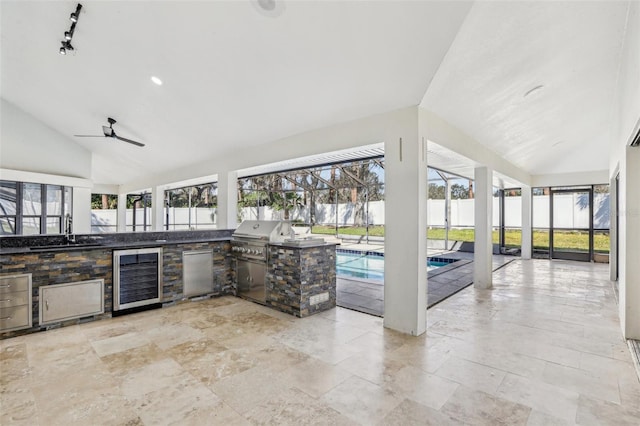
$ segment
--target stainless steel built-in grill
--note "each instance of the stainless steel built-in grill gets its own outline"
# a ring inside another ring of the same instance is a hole
[[[248,220],[241,223],[232,236],[232,252],[235,256],[235,284],[238,295],[264,303],[266,299],[265,286],[265,279],[268,256],[267,247],[269,243],[281,242],[293,236],[293,231],[289,222],[283,221],[264,221]]]

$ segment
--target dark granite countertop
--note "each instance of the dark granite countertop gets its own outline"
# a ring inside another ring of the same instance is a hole
[[[233,230],[212,230],[210,231],[178,231],[110,234],[89,234],[76,236],[76,243],[65,244],[62,236],[5,237],[0,240],[0,255],[33,253],[108,249],[112,250],[123,249],[151,247],[180,244],[203,243],[217,241],[230,241]]]
[[[217,241],[230,241],[231,237],[195,239],[181,240],[176,240],[172,241],[168,240],[139,241],[135,242],[113,242],[101,244],[102,243],[86,243],[63,245],[40,246],[28,247],[14,247],[0,248],[0,255],[5,254],[17,254],[47,252],[78,251],[104,249],[110,249],[114,250],[121,249],[138,248],[155,247],[167,245],[198,243],[203,243]]]

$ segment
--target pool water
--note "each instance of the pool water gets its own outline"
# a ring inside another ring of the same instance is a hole
[[[377,254],[368,254],[361,252],[342,252],[338,251],[336,255],[337,259],[336,264],[337,267],[336,272],[338,276],[342,276],[365,279],[380,280],[384,280],[384,256]],[[429,271],[451,263],[449,262],[441,262],[432,260],[428,260],[427,269]]]

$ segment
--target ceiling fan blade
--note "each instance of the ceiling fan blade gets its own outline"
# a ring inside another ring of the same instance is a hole
[[[113,135],[116,139],[129,143],[140,147],[144,147],[145,145],[145,144],[135,141],[119,136],[114,133],[114,135]]]
[[[104,137],[104,135],[72,135],[75,137]]]

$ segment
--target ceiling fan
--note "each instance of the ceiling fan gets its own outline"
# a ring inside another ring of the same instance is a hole
[[[109,126],[102,126],[103,132],[105,137],[110,137],[141,147],[145,147],[145,144],[133,140],[118,136],[113,128],[113,124],[116,124],[116,120],[112,118],[108,117]],[[104,137],[99,135],[73,135],[76,137]]]

